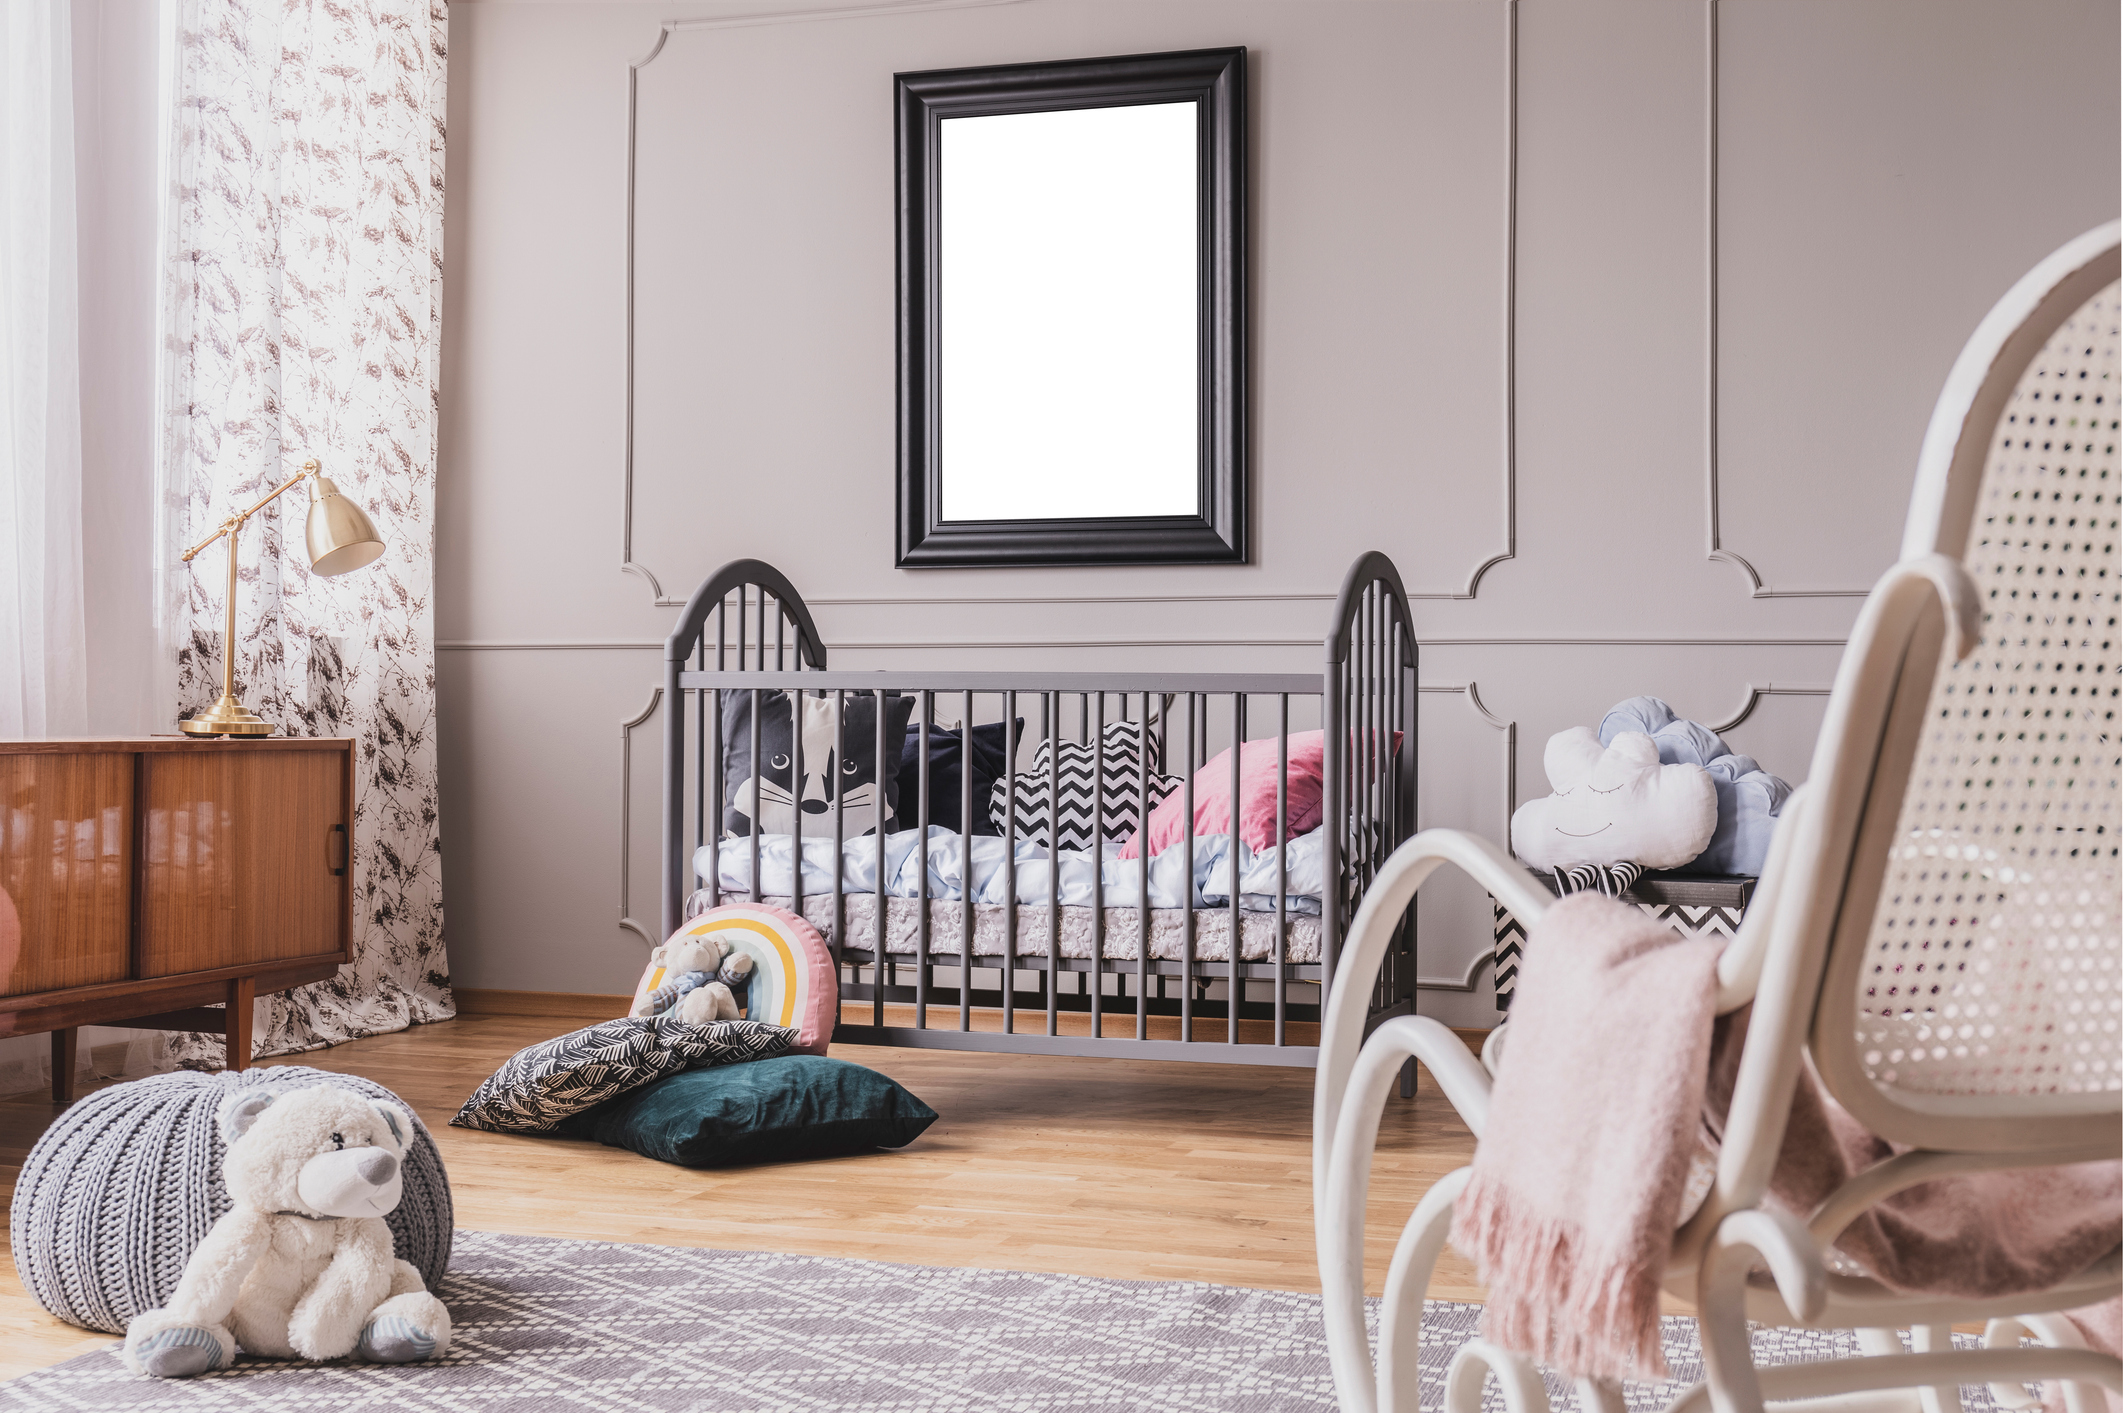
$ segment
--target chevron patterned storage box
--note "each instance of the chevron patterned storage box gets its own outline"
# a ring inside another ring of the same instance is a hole
[[[230,1092],[332,1083],[411,1108],[382,1086],[356,1076],[288,1066],[215,1073],[182,1071],[113,1086],[84,1097],[64,1112],[31,1149],[15,1188],[9,1221],[14,1258],[22,1283],[47,1311],[77,1326],[121,1335],[133,1314],[163,1305],[176,1287],[192,1249],[231,1204],[220,1178],[223,1146],[215,1119]],[[387,1218],[399,1257],[415,1265],[432,1291],[448,1268],[454,1221],[446,1171],[431,1136],[415,1115],[415,1136],[403,1159],[403,1200]]]
[[[1622,900],[1635,903],[1652,916],[1666,922],[1683,936],[1735,935],[1758,880],[1751,876],[1723,876],[1649,872],[1641,874],[1618,894]],[[1509,1011],[1524,943],[1524,929],[1518,919],[1492,898],[1494,922],[1494,977],[1498,1010]],[[1564,891],[1549,873],[1536,873],[1549,890],[1559,895]]]

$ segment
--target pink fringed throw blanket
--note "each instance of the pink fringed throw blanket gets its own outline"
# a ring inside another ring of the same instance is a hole
[[[1557,903],[1529,935],[1511,1022],[1511,1036],[1468,1187],[1456,1206],[1453,1242],[1476,1261],[1489,1293],[1482,1326],[1485,1337],[1575,1375],[1620,1379],[1665,1377],[1658,1323],[1660,1286],[1695,1152],[1719,1137],[1746,1030],[1745,1011],[1713,1024],[1717,943],[1681,937],[1632,906],[1582,893]],[[1873,1207],[1835,1245],[1896,1290],[1978,1297],[2040,1289],[2081,1270],[2123,1243],[2123,1163],[1977,1174],[1915,1187]],[[1802,1217],[1851,1176],[1896,1151],[1858,1124],[1803,1071],[1768,1199]],[[2097,1347],[2106,1347],[2096,1323],[2079,1319]]]
[[[1529,933],[1512,1012],[1506,1062],[1500,1067],[1469,1184],[1456,1204],[1452,1243],[1476,1261],[1489,1294],[1481,1324],[1484,1337],[1571,1373],[1613,1379],[1665,1376],[1659,1333],[1660,1285],[1698,1133],[1709,1058],[1718,944],[1681,937],[1632,906],[1592,894],[1577,894],[1557,902]]]

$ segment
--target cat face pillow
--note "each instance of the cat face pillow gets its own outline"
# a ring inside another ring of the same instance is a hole
[[[1715,785],[1702,767],[1690,764],[1661,765],[1657,744],[1643,732],[1623,732],[1603,748],[1596,732],[1579,726],[1550,737],[1543,760],[1554,794],[1524,804],[1512,815],[1512,847],[1522,862],[1539,869],[1632,862],[1651,869],[1676,868],[1693,860],[1708,845],[1718,822]]]
[[[793,834],[795,813],[803,811],[805,837],[831,838],[833,802],[843,800],[845,837],[857,837],[875,831],[881,793],[886,833],[899,830],[897,776],[903,738],[915,699],[889,695],[884,701],[885,757],[890,766],[881,781],[877,767],[877,698],[868,694],[848,694],[841,734],[846,751],[836,753],[833,697],[801,696],[801,774],[798,778],[790,698],[786,691],[726,690],[722,698],[724,803],[723,822],[726,837],[749,837],[756,824],[761,834]],[[752,730],[755,698],[758,712],[758,760],[754,760]]]

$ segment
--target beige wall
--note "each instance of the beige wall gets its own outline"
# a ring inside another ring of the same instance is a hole
[[[723,560],[753,554],[784,568],[812,603],[837,665],[1315,668],[1330,594],[1358,551],[1385,549],[1420,596],[1425,821],[1502,834],[1515,790],[1541,794],[1544,739],[1642,691],[1717,725],[1771,769],[1800,780],[1856,598],[1890,559],[1929,402],[1967,331],[2021,270],[2118,208],[2117,10],[2105,1],[1535,0],[1509,4],[1251,0],[1035,0],[788,22],[678,24],[639,74],[633,520],[626,522],[628,77],[669,21],[774,8],[461,2],[453,7],[438,622],[449,943],[459,985],[607,993],[629,988],[647,949],[619,918],[655,919],[656,646],[692,584]],[[905,572],[892,568],[894,326],[890,76],[897,70],[1239,44],[1251,50],[1254,562],[1234,568]],[[1462,883],[1425,897],[1423,972],[1460,980],[1487,945],[1485,901]],[[1472,992],[1426,991],[1424,1009],[1463,1024],[1493,1020],[1486,974]],[[631,780],[631,892],[622,893],[622,788]],[[1510,177],[1516,80],[1516,225]]]

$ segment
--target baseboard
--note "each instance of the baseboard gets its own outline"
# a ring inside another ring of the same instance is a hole
[[[625,1016],[632,1003],[633,996],[484,989],[453,987],[452,993],[459,1015],[505,1015],[564,1018],[591,1021],[609,1020]]]

